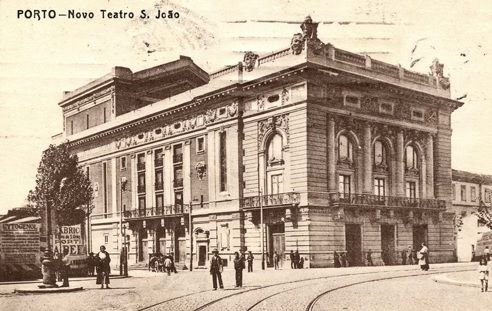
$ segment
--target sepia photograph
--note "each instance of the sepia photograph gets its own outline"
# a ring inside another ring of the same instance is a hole
[[[164,310],[298,311],[345,310],[492,310],[492,289],[488,289],[492,243],[492,97],[489,91],[492,80],[492,1],[418,0],[260,0],[238,1],[216,0],[0,0],[0,311],[105,310],[153,311]]]

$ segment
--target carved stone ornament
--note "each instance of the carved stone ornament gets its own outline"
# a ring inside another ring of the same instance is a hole
[[[300,27],[302,31],[302,39],[304,40],[313,39],[317,39],[317,31],[318,23],[314,23],[313,24],[312,19],[309,15],[307,16],[306,16],[303,23],[302,23]]]
[[[206,124],[211,123],[215,121],[217,113],[216,109],[208,109],[206,115]]]
[[[205,177],[206,177],[206,165],[204,161],[200,161],[196,163],[195,168],[195,169],[197,173],[197,177],[200,181],[201,180]]]
[[[397,128],[384,124],[373,124],[371,128],[372,134],[371,132],[371,136],[374,138],[378,137],[383,138],[388,138],[392,141],[394,141],[396,137]]]
[[[244,67],[247,72],[250,72],[255,68],[256,62],[259,57],[260,56],[250,51],[249,51],[247,52],[246,52],[243,59]]]
[[[361,107],[362,111],[370,113],[378,113],[379,111],[378,97],[369,96],[363,96],[361,100]]]
[[[284,105],[289,102],[289,91],[285,88],[283,88],[281,94],[281,104]]]
[[[433,125],[437,124],[438,120],[437,111],[438,110],[430,109],[426,111],[425,116],[425,122],[428,124]]]
[[[265,135],[276,129],[280,129],[284,131],[287,135],[287,140],[286,145],[288,144],[289,136],[289,118],[286,114],[284,115],[274,116],[265,120],[259,121],[258,128],[258,143],[260,147]]]
[[[235,117],[237,115],[238,109],[238,102],[236,101],[234,102],[228,106],[228,113],[230,117]]]
[[[346,118],[342,117],[337,117],[336,120],[336,133],[338,133],[343,130],[346,130],[354,132],[357,136],[360,136],[360,132],[362,128],[362,125],[360,121],[355,119],[351,117]]]
[[[258,95],[257,98],[257,109],[260,110],[264,110],[265,106],[265,96],[263,95]]]
[[[297,55],[301,54],[301,51],[302,53],[304,43],[303,36],[301,33],[298,33],[294,34],[291,40],[291,48],[292,54]]]
[[[443,73],[444,64],[440,63],[438,59],[436,58],[435,58],[432,63],[433,64],[429,67],[431,70],[431,75],[437,80],[439,84],[442,88],[447,90],[450,86],[450,84],[449,79],[444,77],[444,71]]]

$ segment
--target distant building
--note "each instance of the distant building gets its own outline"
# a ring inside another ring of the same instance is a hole
[[[464,171],[453,170],[452,177],[453,181],[452,192],[452,197],[453,209],[456,214],[457,233],[456,237],[457,257],[458,261],[471,261],[476,248],[477,242],[484,232],[491,231],[486,225],[480,222],[474,214],[482,203],[490,207],[492,202],[492,175],[477,174]]]
[[[287,261],[290,250],[299,250],[309,268],[332,266],[334,252],[347,252],[351,265],[364,265],[364,253],[371,249],[374,263],[399,264],[401,250],[428,242],[433,263],[455,260],[454,233],[454,215],[451,210],[451,113],[463,103],[450,99],[450,81],[443,76],[443,65],[436,60],[431,66],[432,74],[422,74],[325,44],[317,38],[317,24],[306,18],[301,33],[294,34],[287,49],[261,56],[249,51],[239,64],[208,74],[187,57],[134,73],[128,68],[117,67],[109,74],[65,95],[60,104],[64,117],[64,132],[55,139],[68,141],[92,181],[95,194],[95,208],[88,224],[89,247],[93,252],[103,244],[112,255],[118,256],[124,240],[129,247],[129,263],[147,262],[151,252],[173,253],[177,264],[188,264],[192,252],[195,266],[206,266],[211,252],[216,247],[229,262],[236,250],[251,250],[257,261],[261,259],[261,239],[269,265],[275,249]],[[261,237],[261,207],[264,211],[264,237]]]

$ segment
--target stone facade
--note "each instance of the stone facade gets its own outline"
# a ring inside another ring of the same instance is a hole
[[[395,264],[401,261],[400,252],[410,246],[417,248],[423,242],[428,242],[433,262],[451,261],[455,258],[453,237],[454,217],[450,212],[451,178],[451,113],[463,104],[450,99],[448,80],[441,75],[420,74],[322,43],[317,37],[317,25],[307,18],[300,34],[295,35],[290,48],[265,56],[249,53],[240,64],[212,73],[208,83],[132,111],[115,116],[108,122],[72,135],[65,127],[64,135],[88,172],[96,190],[95,209],[89,224],[89,237],[95,250],[99,244],[106,244],[109,251],[116,255],[121,248],[123,230],[130,248],[130,263],[146,261],[151,252],[174,253],[177,263],[189,265],[191,249],[194,267],[206,266],[212,249],[217,248],[229,263],[237,250],[252,251],[257,261],[261,260],[263,243],[268,265],[275,250],[280,253],[284,264],[289,265],[289,252],[298,250],[307,267],[326,267],[334,265],[334,253],[346,252],[351,265],[364,265],[366,253],[370,250],[375,264]],[[88,85],[71,94],[72,101],[91,96],[95,90]],[[120,99],[117,87],[111,103],[119,111],[119,105],[128,106]],[[196,80],[198,74],[183,70],[183,79]]]

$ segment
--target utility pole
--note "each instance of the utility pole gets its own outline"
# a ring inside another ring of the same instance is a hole
[[[120,251],[120,275],[128,276],[127,259],[128,259],[127,255],[126,242],[126,228],[127,227],[123,228],[123,192],[126,188],[127,181],[126,177],[122,177],[120,183],[120,213],[119,230],[118,235],[121,235],[120,242],[121,246]]]
[[[193,271],[193,234],[192,215],[192,203],[190,200],[189,207],[189,220],[188,218],[189,223],[189,227],[190,243],[190,271]]]
[[[259,205],[260,209],[261,237],[261,244],[262,262],[262,270],[265,270],[265,262],[264,243],[264,224],[263,211],[263,207],[262,192],[263,191],[259,190]]]

